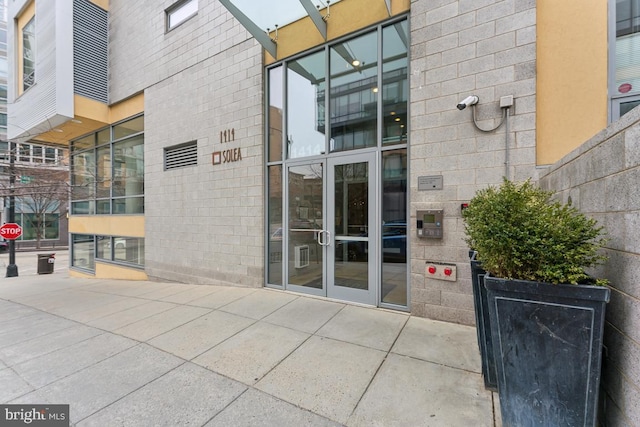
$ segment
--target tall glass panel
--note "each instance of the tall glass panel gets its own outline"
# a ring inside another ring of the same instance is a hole
[[[407,20],[383,28],[383,82],[382,86],[383,106],[383,145],[406,143],[407,137],[407,111],[408,91],[407,66],[408,35]]]
[[[35,82],[35,59],[36,52],[35,29],[35,16],[23,27],[22,34],[22,51],[23,67],[23,90],[29,89]]]
[[[331,123],[330,152],[344,151],[377,146],[377,104],[379,90],[377,76],[377,32],[372,32],[332,47],[330,57],[331,78],[330,83],[330,117]]]
[[[381,238],[382,256],[382,288],[381,299],[383,303],[395,304],[405,306],[407,305],[407,174],[407,156],[406,149],[382,152],[382,173],[383,177],[382,192],[382,234]]]
[[[104,200],[97,200],[97,214],[109,214],[111,181],[111,163],[110,146],[106,145],[97,149],[97,162],[96,197]]]
[[[368,289],[369,277],[368,271],[369,249],[368,241],[369,223],[369,171],[367,162],[335,165],[334,191],[335,195],[335,269],[334,277],[336,286],[363,289]]]
[[[95,197],[95,154],[93,150],[88,151],[76,154],[72,157],[71,174],[71,183],[72,187],[71,196],[71,200],[78,200],[91,199]]]
[[[95,266],[94,243],[94,236],[90,235],[81,235],[75,234],[71,236],[72,238],[72,259],[71,266],[93,270],[94,270]]]
[[[115,140],[144,131],[144,116],[140,116],[121,123],[113,127],[113,139]]]
[[[268,168],[268,234],[269,238],[268,247],[269,258],[268,265],[268,284],[283,286],[282,276],[283,264],[283,249],[282,245],[284,236],[282,207],[283,201],[282,170],[282,166],[273,166]]]
[[[287,76],[287,149],[289,158],[296,158],[323,154],[325,150],[325,129],[326,55],[324,50],[288,63]]]
[[[144,194],[144,138],[141,136],[140,136],[113,144],[113,182],[112,189],[113,197],[124,196],[130,197]],[[143,198],[127,198],[123,207],[115,201],[113,213],[139,213],[143,212]]]
[[[318,234],[323,228],[323,163],[315,163],[302,166],[290,167],[288,173],[289,204],[288,209],[288,284],[320,289],[323,285],[323,267],[324,263],[322,249],[318,241]]]
[[[268,113],[269,127],[268,154],[268,162],[282,161],[282,151],[283,119],[283,67],[279,66],[270,70],[269,71],[269,109]]]

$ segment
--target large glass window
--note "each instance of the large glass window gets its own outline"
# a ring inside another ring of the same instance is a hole
[[[35,16],[23,27],[22,34],[22,49],[23,71],[23,90],[29,89],[35,82],[35,67],[36,53],[35,30]]]
[[[280,66],[269,70],[269,106],[268,117],[269,123],[268,148],[268,161],[282,161],[283,107],[283,76],[282,71],[284,67]]]
[[[373,32],[339,44],[331,48],[330,61],[331,79],[330,84],[330,113],[331,127],[330,152],[343,151],[377,146],[377,120],[378,78],[377,61],[378,53],[377,32]]]
[[[91,270],[95,270],[95,239],[93,235],[71,234],[72,248],[72,253],[71,266]]]
[[[282,286],[282,269],[283,249],[282,245],[284,232],[283,227],[283,213],[282,209],[283,197],[282,174],[282,166],[272,166],[268,168],[268,179],[269,197],[268,204],[269,208],[268,217],[268,231],[269,237],[268,250],[269,254],[268,275],[268,283],[276,285]]]
[[[72,142],[71,168],[72,194],[72,214],[144,214],[144,154],[143,117],[140,116]]]
[[[287,114],[288,132],[287,139],[289,158],[295,158],[323,154],[325,150],[325,103],[326,81],[325,71],[326,63],[326,55],[324,50],[319,52],[288,63],[287,76]]]
[[[384,28],[383,33],[383,139],[383,145],[397,144],[407,141],[407,112],[408,88],[407,71],[408,67],[407,52],[408,34],[407,21],[403,21]]]
[[[612,117],[614,121],[639,104],[640,88],[640,0],[615,0],[615,40],[614,53],[614,74],[611,91],[612,101]]]

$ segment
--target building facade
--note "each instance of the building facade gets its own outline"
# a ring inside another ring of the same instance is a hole
[[[16,0],[9,5],[8,137],[13,140],[61,144],[70,148],[71,180],[70,223],[71,275],[131,279],[158,278],[198,284],[230,283],[243,286],[263,286],[404,311],[424,317],[467,324],[474,322],[470,273],[461,210],[477,191],[504,179],[539,179],[593,136],[638,117],[632,109],[640,102],[640,2],[636,0],[539,1],[527,0],[362,0],[270,2],[177,0],[127,2],[123,0]],[[608,389],[610,413],[631,425],[639,416],[633,404]],[[609,384],[618,381],[640,401],[640,379],[619,362]],[[616,322],[617,340],[612,345],[638,357],[640,345]],[[640,292],[620,287],[625,310],[638,317]],[[575,184],[573,175],[563,174],[552,188],[564,193]],[[638,251],[631,248],[627,260],[638,265]],[[638,208],[626,206],[625,212],[634,215]],[[587,176],[598,167],[585,165]]]

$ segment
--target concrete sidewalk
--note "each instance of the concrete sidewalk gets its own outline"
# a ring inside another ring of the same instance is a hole
[[[13,278],[0,278],[0,403],[69,404],[72,424],[79,426],[303,426],[495,426],[493,394],[483,388],[475,328],[422,319],[400,313],[335,302],[272,290],[150,282],[70,279],[64,271],[49,275],[28,274]]]

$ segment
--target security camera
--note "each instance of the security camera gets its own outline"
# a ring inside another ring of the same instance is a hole
[[[461,110],[465,109],[467,106],[471,106],[476,104],[480,101],[479,100],[478,96],[474,95],[472,95],[467,97],[459,103],[458,102],[457,107],[460,111]]]

